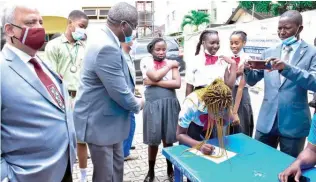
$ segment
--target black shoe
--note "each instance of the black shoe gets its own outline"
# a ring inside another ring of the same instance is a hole
[[[144,180],[144,182],[154,182],[155,180],[155,176],[150,176],[148,173]]]
[[[135,146],[130,146],[132,147],[129,149],[134,150],[137,148]]]
[[[174,178],[174,174],[173,173],[169,175],[168,174],[168,178],[170,182],[174,182],[175,181]]]

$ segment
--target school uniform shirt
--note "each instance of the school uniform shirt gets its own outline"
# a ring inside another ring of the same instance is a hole
[[[203,127],[205,131],[207,129],[208,115],[207,106],[206,108],[205,103],[200,101],[196,93],[194,92],[189,95],[186,98],[182,106],[181,105],[181,110],[179,116],[179,120],[178,124],[183,128],[189,128],[189,127],[192,121],[193,122],[197,125]],[[231,122],[231,119],[229,119],[224,122],[225,127],[226,126]]]
[[[45,55],[46,59],[45,60],[48,65],[51,66],[51,69],[61,75],[66,82],[67,80],[68,90],[72,91],[76,91],[79,87],[80,78],[80,74],[82,67],[85,48],[85,41],[77,41],[72,45],[63,33],[61,36],[48,42],[45,48]],[[70,69],[72,66],[77,66],[77,72],[71,72]]]
[[[192,85],[195,87],[204,87],[212,83],[215,79],[220,78],[224,79],[224,77],[225,71],[228,66],[228,65],[225,61],[220,59],[217,55],[213,56],[209,54],[202,51],[201,52],[201,53],[193,58],[188,65],[186,69],[187,69],[185,78],[186,82],[187,83]]]
[[[166,66],[166,64],[171,60],[165,60],[160,62],[154,61],[153,57],[151,56],[150,56],[143,58],[140,62],[140,67],[142,74],[143,79],[146,79],[147,77],[147,71],[154,69],[157,70],[162,68]],[[167,74],[161,79],[163,80],[172,80],[172,70],[169,70]]]
[[[244,64],[246,61],[251,59],[249,55],[247,54],[242,50],[238,53],[239,54],[233,55],[230,57],[235,60],[237,65],[238,65],[238,70],[243,64],[244,66]],[[241,80],[241,76],[237,77],[236,80],[235,85],[237,86],[239,85]],[[245,87],[249,87],[248,83],[247,85],[246,83]]]

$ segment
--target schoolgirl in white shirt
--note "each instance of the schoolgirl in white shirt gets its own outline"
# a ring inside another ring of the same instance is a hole
[[[230,41],[230,48],[233,54],[231,58],[235,60],[237,67],[237,72],[236,81],[233,90],[234,106],[233,110],[233,114],[238,116],[240,120],[240,126],[239,131],[230,131],[234,133],[241,132],[251,137],[253,132],[254,125],[253,118],[253,113],[251,105],[250,97],[248,89],[248,86],[245,81],[243,73],[243,66],[245,61],[251,58],[242,50],[245,45],[247,40],[247,34],[242,31],[235,31],[231,34]]]
[[[220,78],[224,80],[225,84],[232,88],[234,85],[236,77],[236,65],[235,61],[228,57],[216,55],[220,47],[220,42],[218,32],[214,30],[204,30],[201,34],[198,42],[194,59],[190,61],[187,65],[187,70],[185,79],[187,84],[186,89],[186,96],[193,92],[193,90],[199,89],[211,84],[216,78]],[[228,70],[229,64],[232,69],[232,71]]]

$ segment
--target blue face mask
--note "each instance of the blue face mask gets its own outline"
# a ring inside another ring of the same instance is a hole
[[[298,39],[297,39],[295,35],[292,36],[287,38],[283,40],[282,39],[282,44],[288,46],[292,45],[293,43],[297,42]]]
[[[76,27],[75,32],[72,32],[72,35],[73,39],[77,41],[82,40],[85,38],[86,34],[86,30],[85,29]]]
[[[123,29],[122,30],[122,31],[125,37],[125,43],[127,43],[127,44],[132,42],[133,40],[133,36],[134,38],[133,33],[129,36],[126,36],[126,35]],[[126,22],[129,26],[132,31],[134,31],[130,24],[125,21],[121,21],[124,22]]]
[[[125,35],[125,43],[127,43],[127,44],[132,42],[133,40],[133,36],[132,35],[127,37]]]
[[[299,28],[294,35],[283,40],[282,39],[282,44],[286,46],[289,46],[298,41],[297,36],[297,32],[298,34]]]

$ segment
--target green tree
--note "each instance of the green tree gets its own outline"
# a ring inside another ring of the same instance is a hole
[[[210,22],[210,15],[206,13],[200,11],[192,10],[190,10],[192,11],[188,14],[184,16],[181,26],[182,31],[186,25],[189,25],[194,26],[194,32],[198,31],[198,27],[204,23],[209,24]]]
[[[267,14],[271,14],[275,16],[281,15],[283,13],[288,10],[295,10],[300,11],[300,12],[309,10],[316,9],[316,1],[278,1],[274,3],[270,1],[240,1],[239,4],[241,7],[249,10],[253,10],[253,4],[255,8],[255,12],[265,13]]]

